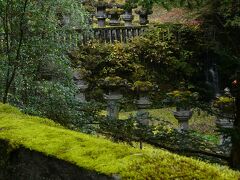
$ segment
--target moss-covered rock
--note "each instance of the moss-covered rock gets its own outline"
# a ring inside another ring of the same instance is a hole
[[[30,116],[23,114],[16,109],[8,105],[4,105],[0,104],[0,139],[6,141],[11,145],[12,149],[18,149],[20,146],[26,150],[31,151],[38,152],[46,156],[53,157],[75,165],[81,169],[105,175],[112,178],[115,174],[123,179],[232,179],[240,179],[240,173],[235,171],[230,170],[226,167],[222,167],[217,165],[212,165],[199,161],[177,155],[161,150],[151,149],[139,150],[124,144],[117,144],[105,139],[84,134],[68,130],[55,123],[50,120],[42,118]],[[3,160],[2,167],[7,162],[1,157]]]

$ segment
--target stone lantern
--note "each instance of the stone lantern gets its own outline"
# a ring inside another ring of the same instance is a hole
[[[191,108],[182,108],[178,107],[177,106],[176,111],[173,112],[174,117],[178,120],[179,128],[180,131],[187,130],[189,129],[189,121],[191,118],[193,114],[193,112],[189,109]]]
[[[219,114],[217,116],[216,122],[216,126],[221,129],[229,130],[233,129],[235,114],[235,107],[234,103],[235,103],[234,99],[231,94],[229,88],[225,88],[224,91],[224,96],[222,96],[218,97],[215,103],[215,106],[217,106],[219,110]],[[231,136],[223,132],[221,132],[220,137],[220,143],[218,143],[226,149],[224,150],[226,150],[230,151],[231,143]],[[221,100],[222,98],[222,102]]]
[[[217,118],[216,122],[216,126],[219,128],[224,129],[233,129],[233,125],[234,119],[233,117],[228,117],[224,116],[226,117]],[[227,135],[228,134],[221,133],[220,138],[220,143],[219,143],[220,145],[226,147],[224,148],[228,148],[226,150],[230,151],[231,143],[231,136]]]
[[[76,84],[78,88],[78,94],[75,96],[78,101],[82,103],[85,103],[86,102],[86,98],[85,94],[87,87],[88,89],[88,84],[84,81],[82,80],[80,80],[76,82]]]
[[[119,26],[120,24],[120,14],[121,16],[124,12],[125,11],[121,8],[124,6],[117,3],[116,2],[115,0],[112,0],[109,5],[109,9],[107,9],[107,13],[109,16],[110,22],[109,20],[109,25],[112,26]]]
[[[132,22],[134,18],[133,14],[132,10],[133,12],[133,9],[137,7],[137,5],[133,3],[131,3],[131,0],[125,0],[125,6],[124,8],[125,12],[123,16],[122,17],[125,22],[125,26],[128,27],[129,27],[133,26]]]
[[[150,100],[149,99],[149,95],[148,97],[149,92],[153,89],[153,85],[151,82],[143,80],[137,80],[133,85],[133,90],[137,93],[139,98],[138,99],[135,103],[138,109],[137,114],[137,116],[138,122],[142,124],[143,125],[149,125],[149,112],[146,111],[151,105],[152,104]]]
[[[102,0],[98,0],[98,2],[96,4],[97,11],[96,13],[96,17],[98,21],[98,27],[105,27],[105,22],[107,17],[106,10],[107,6],[108,8],[108,3],[107,3]]]
[[[122,98],[123,97],[121,93],[119,93],[121,92],[116,90],[114,91],[109,91],[109,93],[104,95],[104,98],[107,102],[107,116],[112,119],[118,119],[119,117],[119,102]]]
[[[80,72],[76,71],[75,70],[73,77],[74,75],[74,80],[78,88],[78,93],[75,97],[78,102],[85,103],[86,101],[85,92],[88,87],[88,84],[83,80]]]
[[[121,88],[125,87],[127,83],[127,81],[118,76],[112,75],[113,76],[108,76],[102,80],[102,88],[108,93],[104,94],[104,98],[107,102],[107,116],[112,119],[118,119],[119,113],[119,102],[122,98],[123,97],[121,93]]]
[[[136,14],[140,15],[139,16],[139,21],[140,25],[147,25],[149,23],[148,16],[153,13],[153,11],[149,9],[143,8],[141,9],[136,11]]]
[[[138,122],[142,124],[143,125],[147,125],[145,126],[149,125],[149,112],[146,111],[146,109],[150,108],[151,104],[152,104],[148,97],[149,96],[140,96],[138,100],[135,103],[138,109],[137,114],[136,114]]]

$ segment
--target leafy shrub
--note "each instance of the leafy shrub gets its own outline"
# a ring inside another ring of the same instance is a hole
[[[134,83],[142,81],[148,82],[154,85],[152,96],[155,101],[159,103],[163,99],[161,93],[163,94],[176,88],[179,84],[179,82],[184,81],[190,84],[196,84],[198,77],[196,79],[192,78],[200,75],[203,68],[203,63],[198,61],[202,52],[200,43],[201,41],[201,33],[199,29],[185,26],[167,26],[165,27],[155,27],[151,28],[144,34],[142,36],[136,37],[126,44],[119,43],[111,44],[105,44],[93,41],[85,45],[80,46],[78,50],[74,51],[69,54],[72,60],[72,64],[76,68],[80,66],[84,69],[85,74],[85,78],[89,83],[92,90],[89,92],[89,96],[96,98],[96,92],[100,92],[100,80],[117,76],[127,81],[127,83],[134,87]],[[177,35],[180,30],[181,36]],[[188,40],[189,36],[193,37]],[[191,42],[191,46],[187,45]],[[97,99],[101,99],[99,96]]]

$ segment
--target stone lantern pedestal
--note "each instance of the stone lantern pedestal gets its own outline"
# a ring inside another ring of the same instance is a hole
[[[81,80],[80,80],[76,82],[76,84],[78,88],[78,94],[75,96],[78,101],[82,103],[85,103],[86,101],[86,99],[85,92],[88,87],[88,85],[85,81]]]
[[[189,128],[189,121],[193,114],[193,112],[189,109],[190,110],[186,109],[177,108],[177,110],[173,112],[174,117],[178,120],[179,128],[180,131],[184,130],[188,130]]]
[[[84,81],[82,76],[80,72],[76,71],[75,71],[73,75],[74,80],[76,85],[78,88],[78,92],[75,96],[75,97],[78,102],[85,103],[86,101],[85,92],[88,87],[88,84]]]
[[[123,96],[122,95],[119,91],[110,91],[109,94],[105,94],[103,98],[107,100],[107,116],[112,119],[118,119],[119,117],[119,106],[118,102],[122,99]]]
[[[220,128],[229,129],[229,130],[233,128],[234,117],[233,119],[233,117],[229,117],[225,116],[226,117],[217,118],[216,122],[216,126]],[[230,152],[231,144],[231,136],[223,133],[221,133],[220,137],[220,141],[219,145],[222,146],[223,146],[227,149],[224,149]]]
[[[146,109],[148,109],[151,105],[152,104],[148,97],[146,96],[140,96],[140,97],[135,103],[138,109],[137,114],[136,114],[138,122],[142,124],[143,125],[149,125],[149,112],[146,111]]]

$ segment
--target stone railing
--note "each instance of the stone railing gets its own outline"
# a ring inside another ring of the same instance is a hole
[[[146,30],[148,26],[132,26],[130,27],[121,26],[117,27],[111,27],[97,28],[93,28],[93,38],[102,41],[100,42],[113,43],[116,41],[120,42],[124,42],[124,44],[128,40],[132,38],[140,35]]]
[[[149,26],[147,25],[140,25],[136,26],[118,26],[102,27],[98,27],[92,28],[92,30],[88,32],[83,32],[79,29],[71,30],[67,33],[64,33],[64,35],[58,34],[50,37],[54,40],[59,42],[63,44],[68,44],[69,48],[73,48],[78,46],[80,44],[85,44],[91,40],[98,40],[101,42],[105,43],[109,43],[120,42],[125,43],[130,39],[143,34],[147,30]],[[174,35],[176,39],[177,40],[181,41],[182,33],[177,31],[173,34],[170,28],[166,26],[162,25],[159,25],[154,27],[158,28],[162,28],[165,29],[165,33],[162,34],[162,39],[168,38],[170,35]],[[210,42],[215,39],[215,30],[211,28],[210,28],[206,30],[205,29],[205,34],[203,35],[206,42]],[[4,46],[4,34],[0,34],[0,52],[3,50]]]

